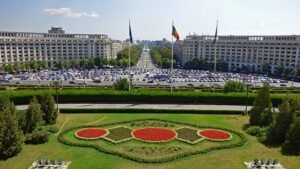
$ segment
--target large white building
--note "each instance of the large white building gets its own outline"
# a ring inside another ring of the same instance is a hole
[[[284,68],[288,68],[292,69],[300,67],[300,35],[280,36],[218,36],[216,46],[213,45],[214,36],[206,36],[190,35],[184,40],[182,60],[183,64],[193,59],[193,58],[206,59],[210,62],[213,62],[215,54],[216,52],[216,59],[224,61],[228,63],[228,68],[233,71],[239,68],[241,69],[247,66],[252,68],[256,70],[261,70],[263,64],[266,63],[270,64],[272,73],[274,72],[278,64],[282,64]]]
[[[56,28],[52,28],[46,33],[13,32],[0,32],[0,65],[12,64],[28,62],[33,61],[43,61],[50,66],[52,66],[60,60],[64,60],[68,61],[73,60],[80,60],[89,58],[93,58],[98,56],[107,58],[111,59],[116,57],[116,53],[126,47],[121,41],[115,41],[110,39],[107,35],[99,34],[68,34],[60,27]]]

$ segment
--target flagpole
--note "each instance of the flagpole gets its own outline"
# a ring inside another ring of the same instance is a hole
[[[129,93],[131,90],[131,73],[130,62],[131,54],[130,53],[131,43],[129,43],[129,64],[128,62],[129,66]]]
[[[174,55],[173,51],[174,53],[173,48],[174,48],[173,45],[173,33],[172,35],[172,50],[171,65],[171,71],[170,84],[171,93],[173,90],[172,82],[173,78],[173,53]],[[172,31],[173,29],[174,24],[172,20]]]
[[[131,46],[131,42],[129,42],[129,60],[128,58],[129,62],[128,64],[129,68],[129,77],[128,75],[129,79],[129,88],[128,89],[130,93],[131,90],[131,69],[130,65],[132,64],[130,64],[131,58],[131,54],[130,50]],[[130,19],[129,22],[129,26],[131,27],[130,23]]]
[[[214,79],[215,81],[216,71],[216,51],[217,41],[217,37],[215,37],[216,39],[215,38],[214,51]],[[215,85],[213,85],[213,92],[214,94],[215,86]],[[218,27],[218,19],[217,21],[217,29]]]

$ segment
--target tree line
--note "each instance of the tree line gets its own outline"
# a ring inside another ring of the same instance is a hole
[[[6,159],[10,157],[14,156],[20,152],[24,144],[39,144],[47,142],[49,139],[49,134],[50,132],[54,133],[58,131],[55,127],[50,125],[55,124],[58,113],[57,109],[55,107],[55,101],[52,95],[45,93],[37,99],[36,97],[33,97],[30,102],[26,111],[17,111],[15,106],[8,96],[3,97],[0,103],[0,159]]]
[[[283,76],[295,78],[300,75],[300,69],[297,69],[285,68],[282,63],[275,66],[273,74],[271,70],[271,65],[268,63],[262,63],[261,68],[255,69],[255,66],[245,65],[244,64],[241,68],[239,67],[232,67],[232,69],[239,73],[256,73],[261,74],[274,75],[279,77]],[[193,60],[186,62],[183,66],[184,69],[203,70],[208,70],[213,71],[214,67],[214,62],[211,62],[206,59],[204,59],[194,58]],[[216,63],[216,70],[225,72],[229,71],[229,66],[227,62],[221,60],[217,60]]]
[[[280,146],[283,153],[284,154],[300,155],[300,101],[299,97],[291,97],[287,95],[283,100],[282,104],[279,107],[279,112],[274,112],[272,104],[270,97],[269,89],[269,85],[265,84],[261,89],[258,94],[255,100],[252,108],[249,113],[250,113],[250,125],[252,126],[247,129],[247,133],[257,136],[259,141],[269,146],[273,146],[277,147]]]
[[[157,67],[162,68],[163,68],[167,69],[171,67],[172,61],[172,52],[169,48],[165,47],[152,47],[150,50],[150,54],[152,58],[152,59],[157,66]],[[173,64],[175,67],[176,63],[176,61],[174,58],[173,60]],[[174,57],[175,59],[175,56]]]
[[[194,58],[193,60],[186,62],[183,66],[184,69],[202,70],[205,70],[214,71],[214,62],[210,62],[206,59],[204,59]],[[217,60],[216,63],[216,71],[228,72],[228,63],[224,61],[221,60]]]
[[[104,57],[98,56],[94,58],[88,57],[90,58],[84,58],[80,60],[62,60],[64,59],[58,60],[53,66],[58,69],[79,68],[93,68],[96,66],[101,68],[107,65],[121,67],[126,68],[124,67],[128,67],[129,63],[129,48],[126,48],[121,51],[117,53],[117,58],[113,59],[109,59]],[[22,71],[34,70],[36,71],[42,69],[49,68],[47,63],[43,61],[31,61],[29,62],[10,64],[0,66],[0,71],[4,71],[10,73]],[[134,45],[136,46],[132,46],[130,51],[131,55],[131,65],[136,65],[140,56],[142,52],[142,47],[140,46]]]

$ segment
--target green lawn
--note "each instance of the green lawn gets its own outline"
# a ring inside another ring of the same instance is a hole
[[[300,160],[300,156],[296,157],[292,156],[283,156],[280,152],[280,148],[268,148],[256,141],[256,138],[248,135],[242,131],[242,126],[248,122],[248,117],[236,115],[199,115],[177,114],[175,115],[165,114],[85,114],[61,114],[58,119],[57,127],[62,126],[65,121],[68,120],[65,124],[64,129],[72,127],[85,125],[90,123],[97,124],[101,124],[134,119],[153,118],[166,119],[181,122],[187,122],[193,124],[216,126],[232,129],[242,132],[247,136],[249,143],[243,147],[217,151],[208,154],[191,156],[170,162],[155,164],[144,164],[135,162],[113,155],[108,155],[91,148],[80,148],[64,145],[57,141],[57,136],[51,135],[50,141],[48,143],[41,145],[26,145],[20,154],[14,157],[4,161],[0,161],[0,169],[21,169],[28,168],[34,160],[45,157],[51,159],[63,159],[68,161],[72,161],[70,168],[73,169],[97,169],[101,168],[106,169],[155,169],[168,169],[172,168],[191,169],[205,168],[212,169],[244,169],[243,162],[252,160],[255,158],[266,158],[277,159],[288,169],[293,169],[298,168],[298,164]]]

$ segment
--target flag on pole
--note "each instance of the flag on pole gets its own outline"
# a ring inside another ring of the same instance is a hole
[[[172,27],[172,34],[176,39],[177,42],[180,38],[178,33],[175,27],[174,26],[173,24]]]
[[[133,44],[133,41],[131,28],[130,21],[129,24],[129,35],[130,43]]]
[[[217,40],[217,36],[218,26],[218,20],[217,22],[216,29],[213,43],[212,43],[214,46]]]

